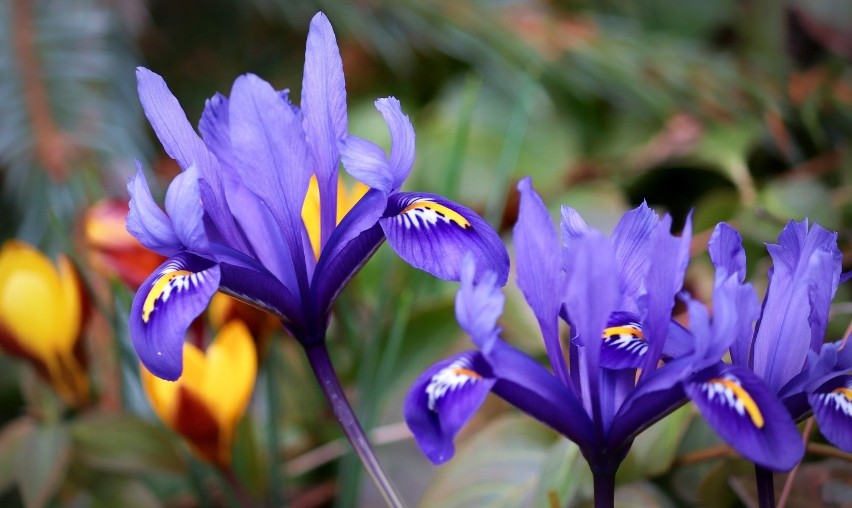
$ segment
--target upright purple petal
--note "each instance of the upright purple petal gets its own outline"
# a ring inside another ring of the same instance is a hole
[[[745,252],[742,245],[742,237],[735,229],[722,221],[715,227],[708,244],[708,252],[716,270],[716,277],[724,279],[736,273],[738,282],[744,282],[746,274],[746,264]]]
[[[168,88],[162,77],[146,68],[138,67],[136,72],[137,76],[139,97],[145,114],[168,155],[178,162],[179,166],[184,170],[194,165],[198,166],[200,173],[206,177],[218,165],[207,149],[205,145],[194,130],[177,100]]]
[[[777,391],[803,369],[809,350],[817,350],[823,339],[828,307],[838,284],[840,268],[839,252],[836,245],[836,235],[816,225],[809,231],[807,221],[796,223],[791,221],[780,234],[778,244],[766,246],[773,260],[773,268],[757,334],[754,341],[753,360],[755,372],[762,377],[773,390]]]
[[[461,428],[467,423],[484,401],[495,382],[490,372],[490,368],[479,352],[469,351],[435,364],[422,374],[413,384],[406,398],[403,410],[405,419],[422,451],[435,464],[444,463],[454,455],[454,438]]]
[[[339,144],[342,161],[347,172],[357,180],[374,189],[380,190],[386,195],[390,194],[394,187],[394,181],[390,166],[383,149],[370,141],[354,136],[347,136]]]
[[[665,346],[665,341],[674,305],[675,295],[681,290],[689,257],[689,250],[691,239],[691,217],[688,217],[681,236],[677,238],[670,233],[671,217],[666,215],[656,226],[649,243],[649,256],[651,261],[645,283],[647,293],[643,299],[646,311],[643,331],[650,348],[645,356],[642,376],[647,376],[654,370]]]
[[[848,453],[852,451],[852,376],[847,375],[838,376],[821,386],[813,392],[808,394],[808,399],[818,423],[821,431],[828,441],[840,449]]]
[[[195,166],[191,166],[182,173],[176,176],[169,186],[165,199],[165,207],[168,214],[172,219],[176,236],[188,250],[196,252],[205,252],[208,243],[203,221],[204,209],[202,205],[199,187],[199,172]]]
[[[518,221],[513,229],[516,254],[517,283],[538,321],[550,362],[560,379],[568,385],[570,380],[567,370],[560,341],[558,325],[559,313],[565,288],[565,276],[562,270],[559,256],[560,246],[555,227],[547,210],[540,197],[532,187],[531,181],[528,177],[521,180],[518,185],[521,197]]]
[[[254,75],[243,75],[234,82],[229,103],[229,118],[231,139],[243,184],[262,199],[271,212],[284,236],[299,277],[300,293],[307,290],[306,272],[303,249],[301,212],[311,173],[307,149],[299,117],[295,113],[269,84]]]
[[[624,310],[637,311],[635,304],[644,290],[643,284],[650,262],[647,248],[650,237],[659,220],[655,212],[643,202],[640,206],[624,214],[612,233],[611,238],[614,249],[624,304],[619,306]]]
[[[375,103],[376,107],[384,118],[389,130],[391,142],[391,150],[389,161],[393,177],[393,192],[398,191],[413,167],[415,156],[415,132],[408,116],[402,112],[399,100],[393,97],[378,99]]]
[[[804,454],[803,440],[786,409],[754,373],[742,366],[718,364],[695,375],[685,386],[686,391],[708,423],[720,436],[748,460],[771,470],[786,471],[795,466]]]
[[[201,258],[187,254],[179,254],[169,259],[145,280],[135,295],[129,316],[131,339],[138,356],[147,369],[157,376],[169,380],[176,380],[181,374],[183,366],[183,344],[186,331],[194,319],[203,312],[219,285],[220,277],[219,266]]]
[[[334,32],[326,16],[320,12],[315,15],[311,22],[306,47],[304,72],[302,86],[301,106],[304,116],[303,123],[314,171],[317,177],[320,196],[321,238],[321,246],[325,245],[336,224],[337,188],[337,173],[339,161],[338,141],[344,137],[347,131],[346,93],[342,62],[339,52]]]
[[[127,231],[132,235],[145,247],[162,255],[171,256],[182,250],[183,246],[176,233],[171,220],[159,207],[154,201],[149,188],[144,174],[137,163],[137,174],[129,179],[127,188],[130,196],[129,211],[126,221]]]
[[[573,335],[578,337],[578,341],[583,347],[579,350],[584,357],[585,373],[582,378],[588,383],[582,388],[584,401],[596,422],[601,422],[599,390],[600,386],[600,364],[601,336],[610,316],[616,309],[619,299],[619,292],[615,259],[609,240],[597,231],[593,230],[584,236],[572,240],[571,247],[566,249],[566,266],[567,278],[564,302],[569,314]]]
[[[389,243],[396,253],[411,265],[444,280],[459,280],[462,260],[469,252],[473,255],[477,269],[477,279],[489,271],[497,274],[498,284],[503,285],[507,281],[509,265],[508,253],[496,232],[481,218],[469,209],[434,194],[405,192],[391,195],[385,217],[379,221]]]

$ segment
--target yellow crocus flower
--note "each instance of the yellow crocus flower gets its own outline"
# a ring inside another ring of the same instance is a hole
[[[231,446],[236,425],[245,411],[252,393],[257,371],[256,347],[246,325],[242,321],[234,320],[223,326],[213,341],[204,352],[190,343],[184,343],[184,363],[182,376],[175,382],[166,381],[155,376],[141,366],[142,384],[147,397],[157,416],[169,427],[182,436],[201,459],[221,467],[226,467],[230,464]]]
[[[75,406],[84,405],[89,399],[89,381],[82,359],[81,337],[87,306],[84,292],[76,271],[67,257],[60,255],[55,264],[40,251],[22,241],[11,240],[4,243],[0,252],[0,345],[7,353],[30,361],[42,377],[47,380],[64,400]]]
[[[312,174],[302,210],[302,218],[307,230],[315,258],[319,258],[320,248],[320,199],[318,183],[316,176]],[[338,225],[342,219],[367,192],[370,188],[357,180],[349,187],[340,179],[338,180],[336,221]]]

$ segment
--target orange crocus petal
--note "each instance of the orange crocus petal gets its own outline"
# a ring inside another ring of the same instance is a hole
[[[315,258],[319,258],[320,248],[320,200],[319,189],[316,176],[312,174],[302,210],[302,217],[312,246]],[[370,188],[359,181],[348,187],[340,178],[338,182],[336,220],[338,225],[342,219],[367,192]]]
[[[256,349],[252,338],[245,324],[239,321],[231,321],[225,325],[204,353],[190,343],[184,343],[184,356],[183,375],[174,383],[156,377],[142,367],[142,379],[145,392],[156,414],[168,426],[183,436],[202,459],[222,465],[228,464],[230,460],[230,449],[235,426],[245,411],[251,396],[257,372]]]
[[[55,267],[49,258],[36,249],[23,242],[12,240],[5,243],[0,251],[0,327],[3,331],[2,345],[11,354],[29,359],[62,397],[72,404],[81,404],[88,399],[88,379],[83,365],[75,354],[84,320],[84,307],[82,287],[74,267],[65,256],[60,256]]]

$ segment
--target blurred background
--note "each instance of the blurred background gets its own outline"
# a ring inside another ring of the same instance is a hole
[[[133,291],[161,260],[144,252],[123,232],[127,180],[139,160],[158,199],[179,167],[165,155],[143,116],[137,99],[134,68],[142,64],[163,76],[195,125],[208,96],[228,92],[235,76],[250,71],[299,97],[307,29],[314,12],[324,10],[336,31],[346,73],[351,133],[388,145],[387,129],[372,104],[377,97],[398,96],[417,131],[417,159],[407,189],[440,193],[477,210],[503,234],[511,253],[511,229],[517,213],[516,181],[528,174],[555,214],[562,203],[578,209],[590,224],[609,231],[623,212],[645,200],[658,211],[672,213],[677,229],[692,210],[696,234],[687,289],[707,301],[713,277],[704,249],[714,224],[725,219],[745,236],[750,277],[762,292],[769,263],[763,243],[773,241],[787,220],[808,218],[838,232],[841,250],[849,251],[852,228],[852,6],[848,0],[547,1],[543,0],[366,0],[347,2],[324,0],[3,0],[0,9],[0,236],[25,242],[58,264],[52,280],[64,281],[62,254],[77,268],[72,303],[53,308],[33,296],[25,319],[48,323],[41,349],[28,350],[3,337],[22,315],[0,310],[0,432],[0,506],[147,507],[239,506],[248,498],[261,506],[324,507],[381,506],[340,432],[297,346],[264,317],[226,301],[192,328],[196,343],[205,344],[227,319],[247,322],[257,345],[258,373],[248,410],[236,426],[226,476],[156,417],[143,391],[125,323]],[[459,437],[457,457],[436,469],[418,451],[402,421],[401,404],[410,383],[428,365],[468,346],[452,315],[455,286],[413,271],[384,246],[341,295],[330,332],[332,357],[354,405],[394,480],[410,504],[428,507],[581,506],[590,502],[591,485],[586,465],[572,445],[494,398]],[[717,440],[688,406],[643,434],[620,472],[618,498],[628,506],[754,506],[751,468]],[[852,457],[830,449],[813,428],[806,460],[793,482],[788,506],[852,506]],[[507,341],[544,358],[537,326],[511,281],[502,324]],[[841,287],[834,302],[828,340],[842,337],[852,314],[849,287]],[[22,263],[43,275],[46,260],[23,262],[7,242],[0,258],[0,283]],[[64,377],[55,375],[43,351],[65,350]],[[0,285],[0,303],[6,305],[27,290]],[[69,304],[80,312],[59,319]]]

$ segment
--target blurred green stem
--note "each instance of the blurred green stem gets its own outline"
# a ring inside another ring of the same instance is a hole
[[[279,459],[280,452],[279,448],[280,438],[278,428],[278,421],[281,406],[277,387],[275,374],[279,367],[276,344],[273,340],[268,350],[266,361],[266,389],[268,416],[266,427],[267,434],[269,469],[269,501],[272,507],[281,506],[279,483],[281,479]]]
[[[469,74],[465,81],[464,85],[461,105],[458,114],[458,122],[445,175],[444,188],[440,194],[452,200],[456,200],[461,177],[461,167],[467,147],[471,123],[475,107],[482,85],[482,78],[475,74]]]
[[[255,504],[251,497],[236,475],[232,466],[231,465],[217,467],[220,473],[230,488],[233,495],[236,499],[237,505],[243,508],[253,508]]]
[[[347,399],[334,370],[326,347],[324,343],[305,346],[305,351],[314,373],[341,427],[388,506],[392,508],[401,508],[405,506],[394,486],[382,467]]]

